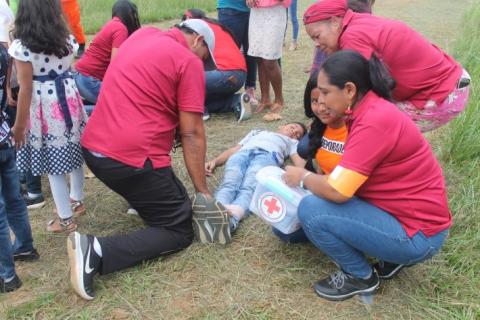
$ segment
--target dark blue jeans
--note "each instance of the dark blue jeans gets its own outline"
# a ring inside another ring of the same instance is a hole
[[[20,188],[15,158],[15,152],[14,148],[9,148],[0,150],[0,187],[1,191],[0,196],[0,278],[9,278],[15,276],[15,268],[13,258],[13,254],[33,250],[33,242],[29,220],[26,205],[20,193]],[[9,228],[12,230],[15,236],[15,241],[12,245]]]
[[[225,71],[214,70],[205,72],[206,82],[206,95],[205,106],[209,113],[218,113],[233,112],[235,104],[239,103],[239,95],[234,95],[244,84],[247,73],[241,70]]]
[[[256,59],[246,54],[248,51],[249,46],[248,37],[248,32],[249,20],[250,12],[245,12],[233,9],[227,8],[218,8],[218,18],[219,22],[229,28],[232,32],[234,36],[236,41],[242,48],[246,60],[247,68],[247,76],[245,84],[246,87],[256,87],[256,76],[257,70]]]
[[[412,265],[430,258],[436,254],[442,246],[445,239],[448,234],[448,229],[429,237],[425,236],[421,230],[410,239],[398,220],[388,213],[358,198],[353,198],[344,204],[336,204],[313,195],[304,198],[299,205],[298,214],[303,228],[291,234],[284,234],[273,228],[273,233],[282,240],[291,243],[305,242],[310,241],[318,248],[333,260],[346,272],[356,277],[367,277],[370,273],[371,267],[366,259],[364,254],[392,263]]]

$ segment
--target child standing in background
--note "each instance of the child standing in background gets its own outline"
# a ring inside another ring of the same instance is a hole
[[[38,253],[33,246],[33,240],[26,206],[20,193],[20,188],[15,161],[15,151],[11,137],[11,132],[4,111],[6,104],[6,82],[9,59],[6,47],[9,39],[8,34],[10,26],[14,19],[13,14],[5,0],[0,0],[0,121],[0,233],[0,293],[5,293],[14,291],[21,287],[22,283],[15,270],[15,265],[14,261],[23,260],[37,260],[39,257]],[[15,237],[14,243],[11,241],[10,230],[14,233]]]
[[[61,6],[72,33],[73,33],[77,42],[79,46],[76,57],[79,58],[83,55],[85,49],[86,39],[80,20],[80,8],[77,0],[61,0]]]
[[[73,58],[74,52],[78,47],[76,40],[70,35],[62,17],[58,1],[54,0],[20,0],[13,35],[14,39],[8,52],[15,60],[20,88],[17,105],[17,118],[12,130],[18,152],[18,167],[20,171],[31,171],[34,176],[47,174],[59,217],[49,222],[47,230],[51,232],[71,232],[77,227],[72,218],[72,209],[78,215],[86,213],[83,204],[83,159],[80,144],[80,137],[87,119],[76,85],[69,71]],[[70,197],[65,174],[71,173],[71,188]]]

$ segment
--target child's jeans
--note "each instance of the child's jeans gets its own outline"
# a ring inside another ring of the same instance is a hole
[[[240,150],[232,155],[226,163],[223,180],[214,197],[223,204],[234,204],[242,207],[247,214],[248,210],[257,182],[255,176],[259,170],[267,166],[278,166],[277,160],[273,154],[267,151],[259,149]]]
[[[0,278],[7,279],[15,276],[15,270],[13,258],[13,253],[27,252],[33,250],[33,242],[29,220],[26,205],[23,198],[20,193],[20,187],[15,159],[15,149],[13,147],[0,150],[0,251]],[[10,236],[9,226],[15,235],[15,241],[13,245]]]

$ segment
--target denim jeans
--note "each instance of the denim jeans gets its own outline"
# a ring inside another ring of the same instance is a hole
[[[234,105],[239,102],[238,98],[235,94],[244,84],[246,76],[246,72],[240,70],[224,71],[214,70],[205,72],[206,82],[206,94],[205,107],[209,113],[217,113],[234,112]]]
[[[299,25],[297,15],[297,0],[292,0],[291,4],[288,10],[289,11],[292,24],[293,40],[296,41],[297,41],[299,33]]]
[[[236,41],[241,47],[245,57],[247,66],[247,76],[245,84],[246,87],[256,87],[256,80],[257,66],[255,57],[252,57],[246,54],[248,51],[249,46],[248,39],[248,32],[249,20],[250,12],[245,12],[233,9],[227,8],[218,8],[218,18],[219,22],[229,28],[232,32],[234,36]]]
[[[0,198],[0,278],[9,278],[15,276],[15,268],[13,258],[13,254],[33,250],[33,242],[29,220],[26,205],[20,193],[20,187],[16,165],[14,148],[10,148],[0,150],[0,187],[1,191]],[[10,235],[9,226],[15,235],[15,241],[12,246]]]
[[[272,231],[274,235],[278,237],[281,240],[285,242],[293,244],[296,243],[304,243],[309,242],[309,240],[305,234],[302,228],[301,228],[294,232],[290,234],[285,234],[273,227],[272,226]]]
[[[73,72],[73,77],[74,79],[80,94],[83,99],[92,104],[96,104],[99,93],[102,85],[102,81],[92,77],[84,75],[78,72]]]
[[[229,158],[225,166],[224,177],[214,197],[223,204],[234,204],[243,208],[247,213],[257,182],[255,176],[259,170],[267,166],[277,166],[276,160],[273,154],[267,151],[259,149],[240,150]]]
[[[342,204],[334,203],[312,195],[304,198],[299,205],[298,214],[303,230],[310,241],[318,248],[328,256],[344,271],[356,277],[364,278],[370,275],[371,267],[364,255],[367,255],[385,261],[398,264],[412,265],[430,258],[436,254],[442,246],[448,233],[448,229],[429,237],[420,231],[410,238],[396,218],[388,213],[373,205],[356,197]]]

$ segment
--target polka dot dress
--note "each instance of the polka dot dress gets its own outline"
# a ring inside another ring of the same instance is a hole
[[[17,165],[20,171],[31,170],[33,175],[51,174],[55,175],[69,173],[83,164],[83,160],[80,143],[80,137],[86,124],[87,118],[76,84],[71,77],[64,80],[66,98],[73,124],[72,128],[68,131],[57,94],[54,80],[39,81],[33,80],[32,98],[30,108],[30,120],[28,125],[27,144],[17,152]],[[53,55],[47,55],[40,53],[33,53],[17,39],[13,41],[9,49],[9,53],[14,59],[25,62],[31,62],[33,69],[33,76],[45,76],[54,72],[61,74],[70,68],[74,56],[73,52],[67,56],[60,58]],[[70,43],[76,52],[78,45],[74,38],[70,37]]]

